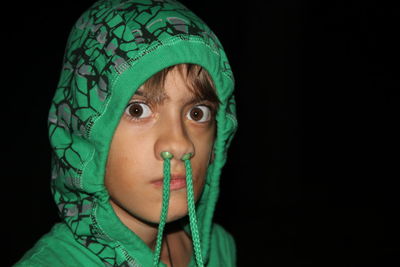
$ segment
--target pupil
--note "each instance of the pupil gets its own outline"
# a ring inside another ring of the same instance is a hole
[[[130,109],[129,111],[132,116],[136,117],[140,117],[142,115],[143,111],[142,107],[138,104],[133,104]]]
[[[203,111],[201,109],[197,108],[195,109],[193,109],[191,113],[192,118],[196,121],[200,120],[201,119],[203,115]]]

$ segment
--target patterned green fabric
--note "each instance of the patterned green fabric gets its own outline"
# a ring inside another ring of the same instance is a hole
[[[234,80],[230,66],[222,46],[214,34],[203,21],[178,2],[167,0],[103,0],[95,3],[78,19],[69,36],[59,82],[54,96],[49,114],[49,137],[53,149],[52,172],[52,191],[63,221],[82,249],[96,258],[106,266],[152,266],[153,252],[133,233],[120,222],[109,203],[109,196],[104,185],[105,166],[111,139],[126,105],[139,86],[155,73],[169,66],[182,63],[192,63],[201,65],[211,74],[217,89],[217,93],[222,103],[217,115],[217,137],[214,148],[216,156],[214,162],[209,166],[205,188],[197,206],[197,217],[205,265],[215,261],[210,259],[214,229],[212,219],[219,190],[219,176],[226,159],[227,150],[237,127],[233,92]],[[29,252],[21,262],[33,260],[31,256],[40,257],[39,248],[35,246],[36,252]],[[54,233],[46,237],[49,243],[53,242],[50,236],[56,236],[61,233]],[[55,256],[53,266],[57,266]],[[225,240],[232,239],[228,236]]]

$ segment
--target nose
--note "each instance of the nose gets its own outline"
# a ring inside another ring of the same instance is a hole
[[[161,152],[168,152],[172,154],[174,160],[180,160],[189,153],[193,156],[195,155],[195,150],[194,145],[192,141],[182,120],[176,120],[172,121],[169,121],[160,125],[158,138],[155,144],[155,155],[157,159],[162,160]]]

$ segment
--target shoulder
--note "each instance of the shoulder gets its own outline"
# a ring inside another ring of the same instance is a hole
[[[72,234],[65,224],[60,223],[55,225],[50,232],[45,235],[28,251],[24,255],[13,267],[27,267],[25,266],[34,267],[54,267],[61,266],[65,267],[80,266],[97,266],[99,263],[97,258],[92,255],[80,244],[76,242]]]
[[[216,260],[220,262],[224,266],[236,266],[236,247],[235,242],[233,236],[220,225],[214,223],[212,229],[211,235],[210,254],[210,260],[211,262]]]

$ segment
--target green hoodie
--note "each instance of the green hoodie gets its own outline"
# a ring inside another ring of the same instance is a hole
[[[234,240],[222,227],[212,222],[215,207],[219,192],[219,176],[227,158],[227,150],[237,127],[233,92],[234,80],[228,60],[218,39],[205,23],[180,3],[172,0],[102,0],[95,3],[78,19],[69,36],[61,75],[49,113],[49,135],[53,153],[51,186],[53,195],[63,221],[57,224],[14,266],[153,266],[154,252],[135,234],[120,221],[109,202],[109,195],[104,184],[105,168],[112,137],[129,100],[138,88],[150,77],[164,68],[181,63],[199,64],[209,72],[217,89],[217,94],[221,102],[216,116],[217,134],[214,146],[215,158],[208,168],[205,186],[196,207],[195,213],[201,248],[201,257],[205,266],[235,266],[236,255]],[[197,262],[193,254],[189,266],[197,266]],[[192,235],[188,222],[184,229]],[[166,266],[160,262],[158,266]]]

